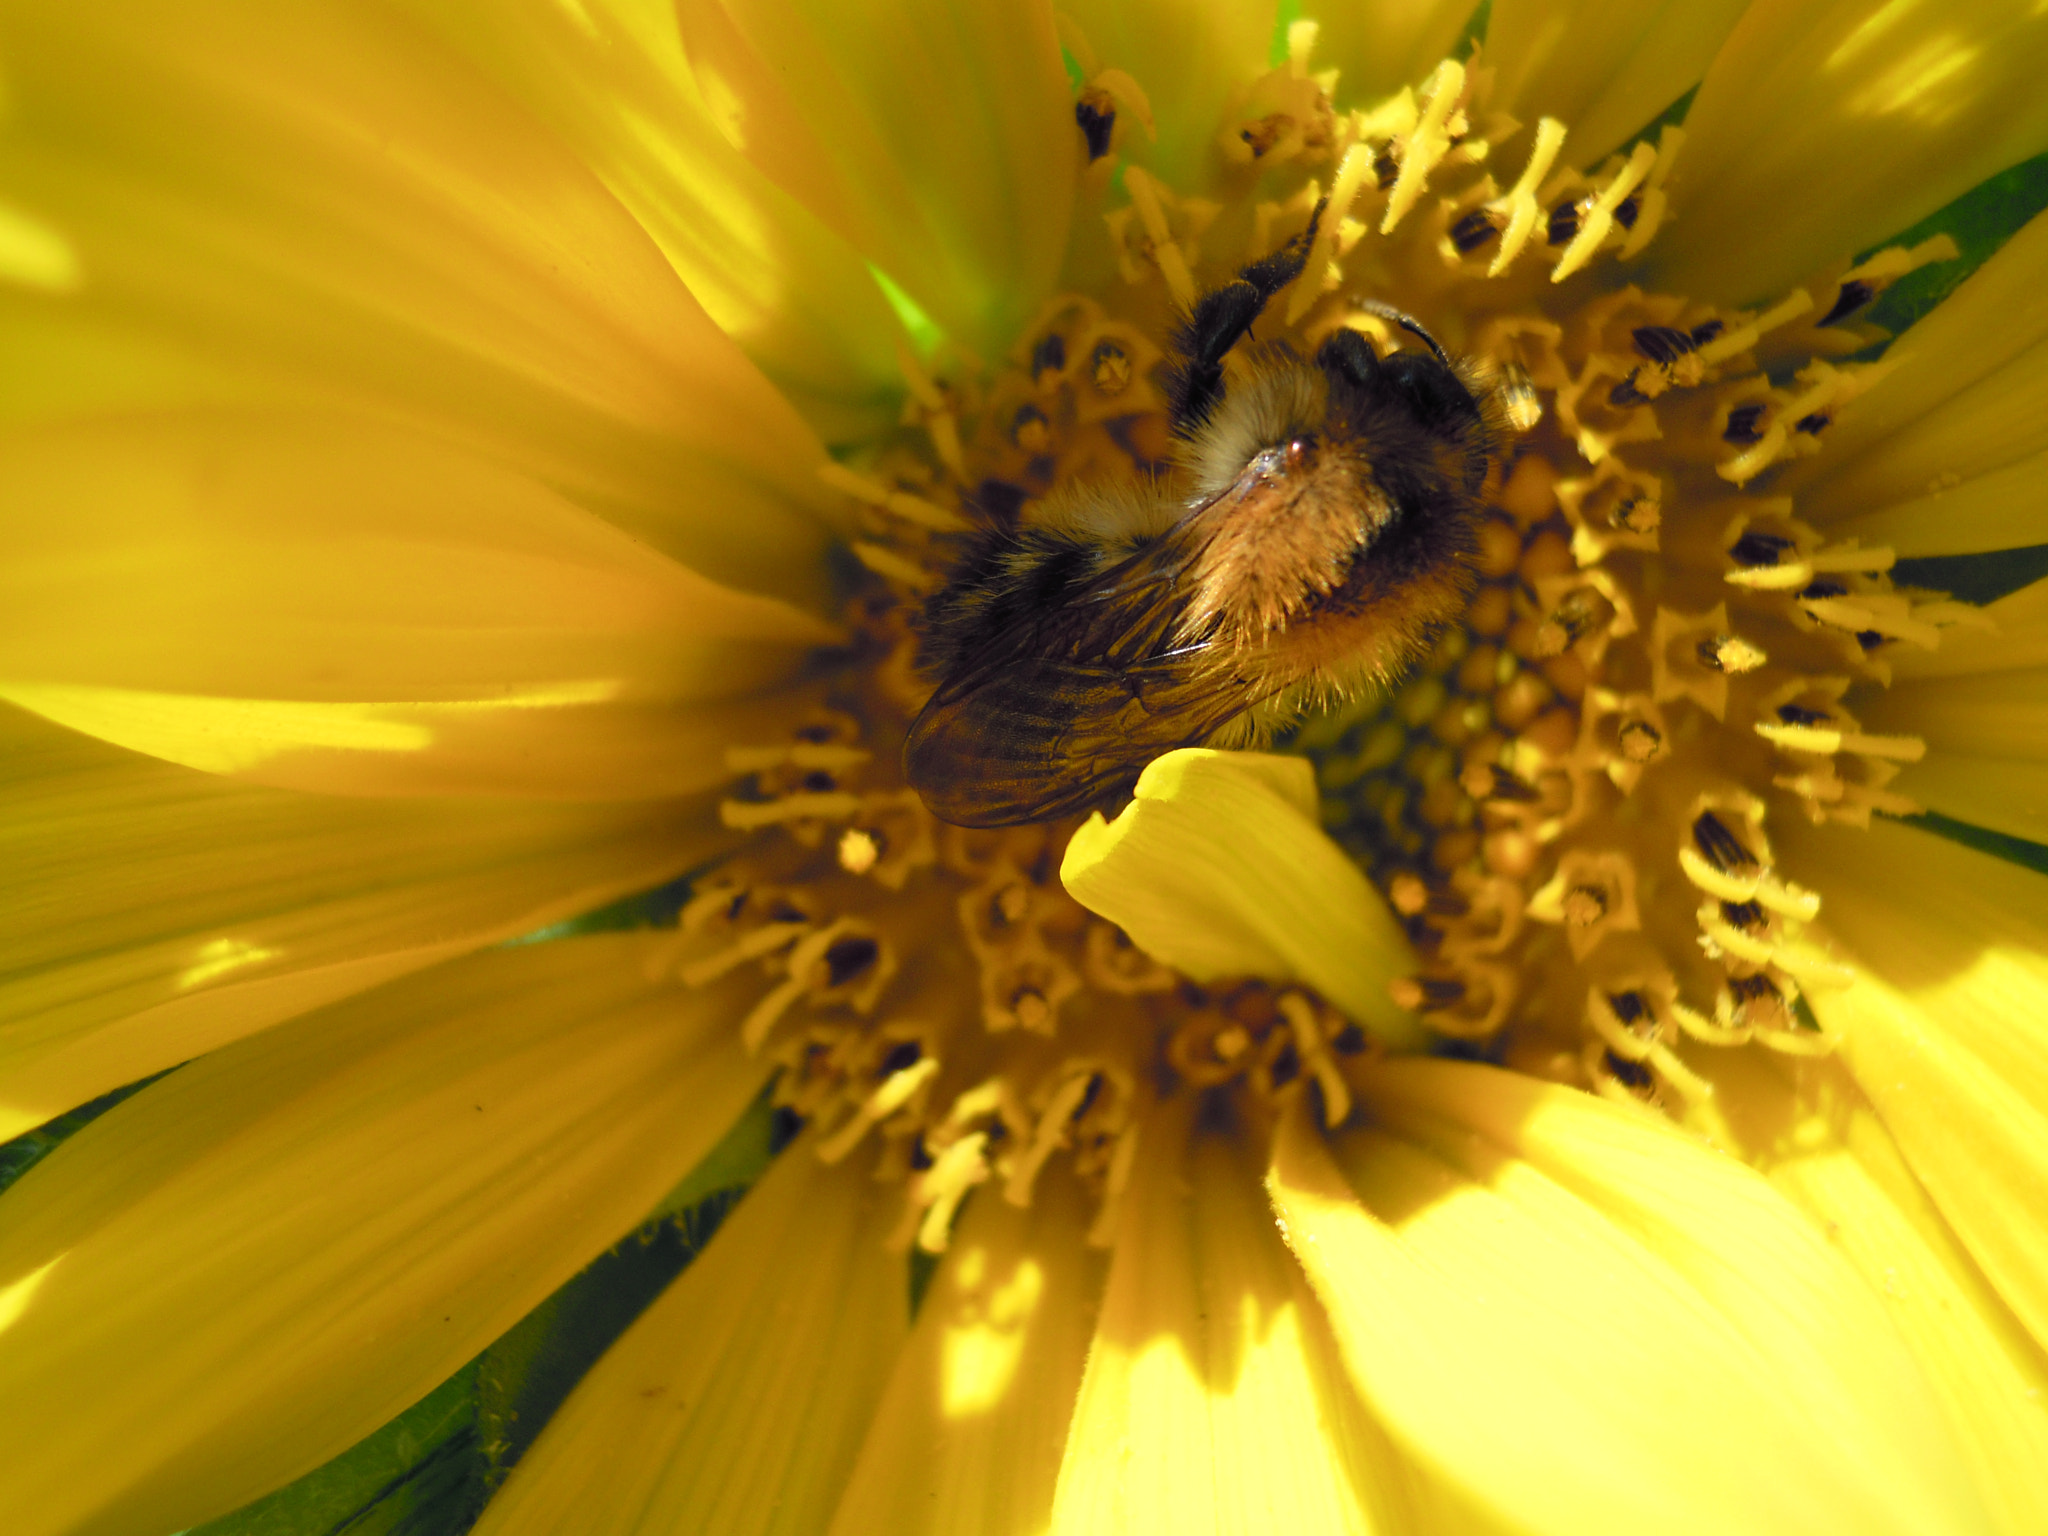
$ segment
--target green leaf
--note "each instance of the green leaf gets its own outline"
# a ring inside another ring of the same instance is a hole
[[[435,1536],[468,1528],[481,1506],[481,1461],[476,1434],[475,1384],[478,1368],[472,1363],[397,1418],[321,1468],[234,1513],[195,1529],[185,1536]]]
[[[1927,265],[1895,282],[1860,316],[1896,335],[1925,315],[1996,252],[2007,240],[2048,205],[2048,154],[2023,161],[1992,177],[1918,223],[1856,257],[1859,263],[1884,247],[1913,245],[1942,232],[1957,241],[1959,259]]]

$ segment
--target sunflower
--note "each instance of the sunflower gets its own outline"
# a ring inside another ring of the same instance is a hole
[[[1326,5],[779,0],[210,0],[0,4],[0,335],[7,339],[0,684],[9,888],[0,1114],[14,1184],[0,1201],[0,1476],[9,1532],[586,1531],[2036,1531],[2048,1514],[2048,929],[2047,584],[2024,585],[2048,440],[2048,220],[2040,219],[2048,30],[2025,4]],[[973,518],[1018,518],[1061,488],[1173,474],[1162,341],[1196,294],[1297,237],[1308,259],[1258,333],[1304,352],[1343,328],[1398,348],[1389,302],[1520,392],[1527,430],[1489,483],[1470,613],[1388,688],[1329,701],[1270,751],[1168,753],[1113,818],[985,833],[937,824],[895,767],[923,680],[911,621]]]

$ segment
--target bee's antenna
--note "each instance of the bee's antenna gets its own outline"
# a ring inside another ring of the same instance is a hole
[[[1424,327],[1410,315],[1378,300],[1361,298],[1354,301],[1358,308],[1392,322],[1421,339],[1440,362],[1450,367],[1450,360],[1444,349]]]

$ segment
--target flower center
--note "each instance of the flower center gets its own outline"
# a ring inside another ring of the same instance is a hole
[[[1817,928],[1819,900],[1773,860],[1766,811],[1848,822],[1916,809],[1885,786],[1921,743],[1862,731],[1855,701],[1888,680],[1887,653],[1971,617],[1967,606],[1890,585],[1891,552],[1825,539],[1785,497],[1751,490],[1775,465],[1824,450],[1830,416],[1885,366],[1833,361],[1865,345],[1854,317],[1887,283],[1953,246],[1886,252],[1751,312],[1617,284],[1611,273],[1659,237],[1683,133],[1669,126],[1587,170],[1571,168],[1565,127],[1546,119],[1532,131],[1487,108],[1491,71],[1447,60],[1421,87],[1363,109],[1338,111],[1336,76],[1308,70],[1314,25],[1297,24],[1288,60],[1240,92],[1217,135],[1227,170],[1208,198],[1128,164],[1106,220],[1108,283],[1051,300],[999,367],[955,355],[908,359],[905,433],[829,477],[861,510],[854,550],[874,579],[855,609],[859,647],[788,741],[732,754],[743,783],[724,819],[757,837],[684,911],[677,962],[690,985],[763,963],[772,977],[741,1032],[783,1065],[777,1100],[818,1125],[818,1155],[836,1160],[871,1142],[907,1191],[902,1240],[938,1250],[966,1192],[989,1181],[1022,1204],[1051,1158],[1063,1158],[1101,1195],[1103,1241],[1146,1100],[1178,1092],[1316,1096],[1331,1123],[1351,1112],[1342,1059],[1368,1049],[1363,1033],[1311,996],[1252,983],[1198,988],[1158,966],[1065,895],[1055,873],[1071,824],[987,832],[938,825],[900,781],[902,731],[926,695],[909,616],[940,581],[973,519],[1023,523],[1057,489],[1174,477],[1161,340],[1199,294],[1318,222],[1304,273],[1270,302],[1255,339],[1307,356],[1343,327],[1364,333],[1381,357],[1411,341],[1383,308],[1411,311],[1450,350],[1527,379],[1521,437],[1488,484],[1470,609],[1397,689],[1345,699],[1282,739],[1315,762],[1325,826],[1370,874],[1406,923],[1422,965],[1393,991],[1455,1050],[1626,1098],[1704,1094],[1714,1047],[1827,1050],[1803,993],[1848,982]],[[1111,69],[1083,87],[1076,119],[1101,185],[1146,113],[1141,84]],[[1226,388],[1252,366],[1242,346],[1225,358]],[[1497,176],[1493,149],[1514,142],[1524,159]]]

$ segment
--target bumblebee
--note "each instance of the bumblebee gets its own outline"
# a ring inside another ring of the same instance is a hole
[[[1303,233],[1196,302],[1175,335],[1169,393],[1175,474],[1156,484],[1069,488],[1028,509],[1016,525],[978,534],[924,612],[921,660],[938,685],[907,733],[905,777],[937,817],[960,826],[995,827],[1045,821],[1118,804],[1151,758],[1182,745],[1256,745],[1302,713],[1396,679],[1462,611],[1471,591],[1482,488],[1511,437],[1511,388],[1475,364],[1449,356],[1415,320],[1382,306],[1369,306],[1422,344],[1380,356],[1361,332],[1339,328],[1306,359],[1285,343],[1248,346],[1246,380],[1226,389],[1224,363],[1274,296],[1303,271],[1322,207]]]

